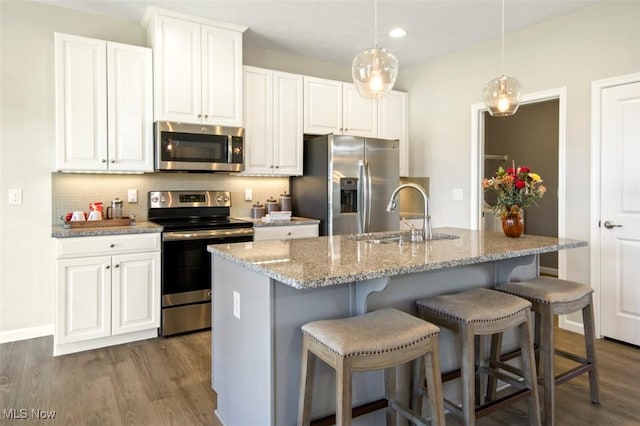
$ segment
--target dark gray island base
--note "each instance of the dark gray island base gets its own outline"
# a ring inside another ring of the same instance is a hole
[[[531,278],[538,275],[538,254],[586,246],[586,242],[581,241],[525,235],[517,239],[507,238],[501,233],[489,233],[453,228],[435,229],[435,232],[459,235],[458,239],[445,239],[424,243],[399,243],[355,236],[339,236],[283,241],[278,240],[208,246],[212,257],[213,317],[212,350],[212,386],[217,394],[216,416],[227,426],[259,425],[296,425],[301,345],[300,325],[313,320],[352,316],[384,307],[393,307],[415,314],[415,299],[437,294],[452,293],[474,287],[491,287],[510,278]],[[334,413],[334,371],[319,362],[316,373],[312,419]],[[380,371],[354,374],[353,397],[354,406],[383,398],[383,376]],[[457,342],[447,330],[442,330],[440,340],[442,371],[457,369]],[[353,425],[385,425],[384,410],[354,419]],[[450,398],[457,400],[457,383],[451,382],[443,388]]]

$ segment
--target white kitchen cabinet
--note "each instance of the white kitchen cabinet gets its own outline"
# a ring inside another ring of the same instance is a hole
[[[313,77],[304,76],[304,133],[311,134],[342,134],[356,136],[375,137],[377,133],[378,119],[377,100],[360,96],[354,84]]]
[[[316,237],[319,235],[318,224],[309,224],[307,225],[292,225],[270,226],[262,226],[254,228],[254,241],[267,240],[284,240]]]
[[[54,341],[54,355],[58,355],[153,337],[157,336],[160,318],[160,233],[146,234],[69,238],[58,239],[58,250],[56,290],[56,319]]]
[[[406,92],[393,91],[378,100],[378,129],[377,134],[379,138],[386,139],[396,139],[400,141],[399,147],[400,167],[400,176],[409,176],[409,147],[408,124],[408,95]]]
[[[62,171],[117,172],[153,172],[152,54],[149,48],[128,45],[66,34],[55,33],[56,138],[57,151],[55,168]]]
[[[246,27],[210,21],[197,17],[179,14],[153,7],[149,7],[142,21],[148,30],[148,39],[154,52],[154,72],[155,120],[174,121],[186,123],[205,124],[242,127],[242,35]]]
[[[245,174],[289,175],[302,175],[303,147],[303,78],[299,75],[247,66],[244,70],[245,106],[244,118],[245,128]]]

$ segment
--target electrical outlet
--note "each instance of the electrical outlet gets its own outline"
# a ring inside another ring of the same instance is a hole
[[[233,291],[233,314],[236,318],[240,319],[240,295],[237,291]]]
[[[252,201],[252,189],[250,188],[246,188],[245,191],[245,201]]]
[[[21,205],[22,203],[22,189],[9,189],[9,204],[12,205]]]
[[[464,200],[463,199],[463,190],[460,188],[454,188],[452,191],[452,199],[458,201]]]
[[[128,202],[131,203],[137,203],[138,201],[137,189],[128,189]]]

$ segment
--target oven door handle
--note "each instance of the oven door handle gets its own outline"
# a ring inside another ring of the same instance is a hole
[[[242,228],[238,229],[223,229],[209,230],[185,231],[163,232],[163,241],[197,240],[205,239],[220,238],[245,237],[254,235],[253,228]]]

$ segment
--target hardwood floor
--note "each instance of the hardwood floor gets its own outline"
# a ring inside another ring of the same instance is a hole
[[[215,395],[210,386],[210,331],[167,338],[161,338],[52,358],[52,337],[39,338],[0,345],[0,425],[218,425],[213,414],[216,401]],[[597,344],[600,367],[601,404],[590,404],[587,377],[582,376],[557,387],[556,425],[628,426],[640,424],[640,348],[600,339]],[[495,414],[478,420],[477,425],[528,425],[526,402],[522,402]],[[580,351],[582,336],[562,330],[557,330],[558,344],[563,349]],[[53,420],[36,419],[31,409],[57,412]],[[460,420],[448,414],[447,425],[461,425]],[[7,418],[12,415],[19,417],[26,412],[26,419],[20,420]],[[558,367],[567,365],[557,358]]]

